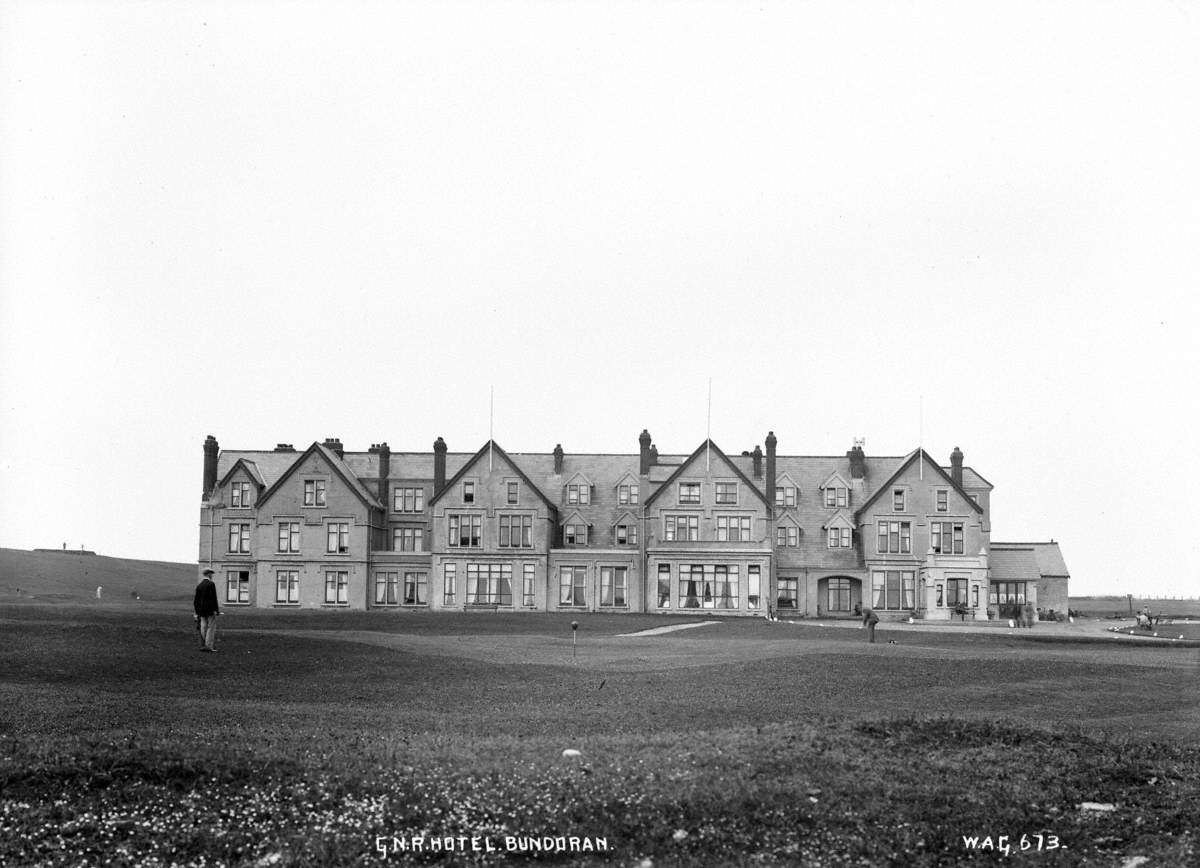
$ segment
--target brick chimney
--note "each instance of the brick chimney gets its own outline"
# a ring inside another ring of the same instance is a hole
[[[772,512],[775,501],[776,473],[776,451],[777,439],[771,430],[765,439],[766,449],[766,488],[767,502]]]
[[[963,461],[964,455],[957,445],[951,454],[951,478],[960,488],[963,484]]]
[[[386,508],[388,495],[387,482],[390,471],[390,448],[385,441],[370,447],[369,452],[379,456],[378,488],[378,496]]]
[[[849,459],[851,479],[865,479],[865,454],[861,445],[856,444],[852,449],[847,452],[847,458]]]
[[[296,452],[293,444],[278,443],[273,451],[276,452]]]
[[[645,428],[639,436],[640,454],[640,475],[644,476],[648,475],[651,464],[650,448],[652,440],[651,436]]]
[[[564,453],[561,444],[556,444],[556,445],[553,451],[554,461],[554,474],[561,475],[563,471],[563,465]]]
[[[442,437],[439,436],[433,445],[434,453],[434,496],[436,496],[446,487],[446,459],[447,447]]]
[[[217,483],[217,471],[219,448],[218,442],[214,436],[210,434],[206,439],[203,446],[204,456],[203,479],[203,492],[202,499],[206,501],[210,499]]]
[[[753,477],[758,478],[762,478],[763,472],[763,454],[760,446],[756,445],[752,454]]]
[[[343,458],[344,450],[340,438],[326,438],[324,443],[325,447],[336,454],[339,459]]]
[[[656,445],[652,444],[650,450],[650,466],[656,466],[659,462],[659,455],[658,450]]]

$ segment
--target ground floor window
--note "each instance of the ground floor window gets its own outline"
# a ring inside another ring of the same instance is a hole
[[[241,570],[228,570],[226,578],[226,601],[230,603],[249,603],[249,571]]]
[[[468,563],[467,568],[467,604],[478,603],[512,606],[512,564],[478,564]]]
[[[967,579],[963,578],[949,578],[946,583],[946,600],[945,605],[950,608],[954,608],[967,605]]]
[[[456,563],[447,563],[443,565],[444,579],[444,603],[448,605],[454,605],[456,596]]]
[[[830,578],[828,582],[828,591],[827,612],[850,611],[852,607],[851,596],[851,580],[847,578]]]
[[[989,604],[998,607],[998,614],[1003,617],[1014,617],[1020,614],[1020,610],[1027,600],[1027,582],[1021,581],[1013,582],[992,582],[989,596]]]
[[[658,608],[671,608],[670,593],[671,572],[669,564],[659,564],[658,569],[658,581],[657,586]]]
[[[279,570],[276,575],[276,592],[275,599],[276,603],[289,604],[294,604],[299,602],[298,570]]]
[[[739,608],[739,567],[735,565],[713,564],[683,565],[679,566],[679,608],[734,609]]]
[[[534,591],[534,585],[536,568],[534,564],[523,564],[523,605],[528,606],[535,606]]]
[[[914,607],[915,585],[915,571],[875,571],[872,575],[872,604],[875,609],[886,610],[910,609]]]
[[[792,577],[781,577],[778,581],[778,587],[777,608],[781,610],[786,609],[798,609],[798,578]]]
[[[344,571],[326,571],[325,602],[329,604],[339,605],[348,603],[348,573]]]
[[[585,595],[586,567],[580,566],[562,566],[560,570],[560,606],[586,606]]]
[[[628,570],[624,567],[600,567],[600,607],[625,607],[627,603],[628,581]]]
[[[757,565],[748,566],[748,573],[747,582],[748,588],[747,607],[750,609],[756,609],[760,607],[761,591],[761,568]]]
[[[405,572],[404,577],[404,604],[422,606],[428,604],[427,587],[427,574],[422,572]]]
[[[399,601],[399,573],[395,572],[376,572],[374,600],[377,605],[397,605]]]

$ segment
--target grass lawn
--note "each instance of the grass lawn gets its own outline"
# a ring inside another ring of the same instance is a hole
[[[187,608],[0,605],[0,864],[331,865],[537,861],[549,864],[944,865],[962,864],[1120,865],[1126,856],[1147,855],[1150,865],[1197,864],[1195,817],[1200,811],[1200,651],[1109,642],[1057,643],[1000,633],[909,633],[899,645],[866,644],[860,631],[738,620],[651,637],[621,635],[679,621],[652,616],[583,616],[574,659],[568,616],[235,611],[222,619],[217,655],[198,654]],[[437,852],[378,854],[375,839],[462,836],[497,850]],[[607,851],[532,854],[506,851],[506,838],[603,838]],[[997,856],[1000,835],[1013,852]]]

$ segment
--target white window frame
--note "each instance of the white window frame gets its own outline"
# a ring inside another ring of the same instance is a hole
[[[681,505],[697,505],[702,503],[702,483],[693,481],[680,481],[678,484],[678,503]]]
[[[300,548],[301,522],[293,520],[285,520],[277,523],[277,552],[285,554],[299,554]],[[285,527],[288,541],[284,543]]]
[[[309,508],[325,508],[327,501],[327,485],[325,479],[304,479],[303,506]]]
[[[231,484],[230,489],[230,497],[231,499],[230,508],[249,508],[251,505],[249,501],[249,483],[245,481],[236,481]]]
[[[226,569],[226,602],[232,604],[244,604],[249,603],[249,570]]]
[[[736,481],[723,480],[714,483],[714,503],[721,506],[737,505],[739,501],[739,487]]]
[[[327,539],[326,554],[350,554],[350,521],[327,521],[326,526],[326,535]]]
[[[424,487],[401,486],[393,489],[393,512],[400,513],[424,513]]]
[[[348,570],[325,570],[325,604],[341,606],[348,605]]]
[[[281,605],[299,605],[299,571],[294,569],[287,570],[276,570],[276,580],[275,603]]]
[[[228,553],[235,554],[249,554],[250,550],[250,522],[233,522],[229,524],[228,545],[229,543]]]

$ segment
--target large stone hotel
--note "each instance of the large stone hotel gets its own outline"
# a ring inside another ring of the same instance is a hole
[[[869,457],[859,442],[843,456],[780,456],[773,432],[751,450],[729,455],[708,438],[691,455],[662,455],[644,430],[636,454],[571,454],[558,445],[550,453],[509,453],[492,440],[473,453],[450,452],[440,436],[430,452],[393,452],[382,442],[363,452],[347,452],[337,438],[301,450],[284,443],[269,451],[221,450],[213,435],[204,442],[203,500],[200,513],[199,563],[212,566],[226,607],[628,612],[849,618],[861,605],[871,605],[883,617],[932,619],[1006,617],[1027,601],[1044,610],[1067,611],[1067,569],[1055,542],[1003,543],[991,541],[990,482],[965,464],[956,447],[946,468],[922,449],[900,457]]]

